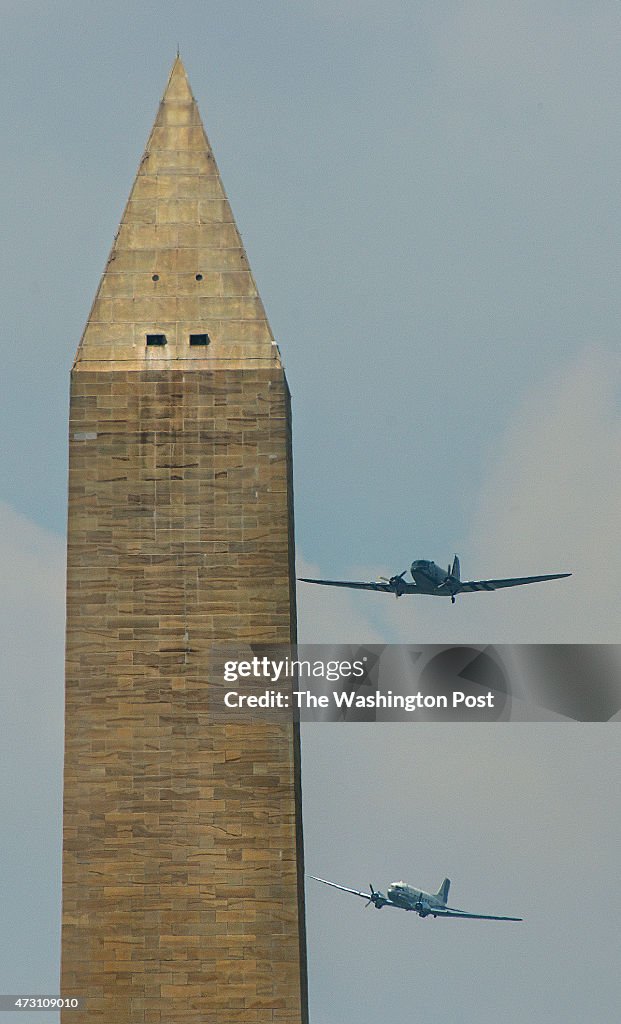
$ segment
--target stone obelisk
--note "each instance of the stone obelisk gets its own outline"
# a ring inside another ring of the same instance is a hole
[[[307,1020],[298,733],[294,724],[217,724],[208,710],[210,652],[217,641],[288,643],[295,638],[292,478],[289,394],[284,372],[182,63],[176,59],[77,353],[71,384],[68,550],[62,960],[61,992],[82,997],[86,1007],[62,1017],[72,1021],[238,1024],[298,1024]]]

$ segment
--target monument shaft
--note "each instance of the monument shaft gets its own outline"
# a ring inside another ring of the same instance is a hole
[[[292,724],[216,725],[209,715],[210,654],[216,641],[287,643],[295,638],[290,410],[285,376],[181,62],[177,59],[77,355],[71,381],[63,881],[62,994],[82,996],[86,1009],[66,1013],[67,1020],[231,1024],[296,1023],[307,1021],[298,733]]]

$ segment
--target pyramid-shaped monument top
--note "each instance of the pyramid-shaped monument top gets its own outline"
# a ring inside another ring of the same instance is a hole
[[[280,359],[218,171],[181,59],[177,56],[76,356],[75,369],[172,369],[278,367]]]

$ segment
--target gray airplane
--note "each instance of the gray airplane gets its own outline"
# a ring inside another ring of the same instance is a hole
[[[422,919],[431,916],[490,920],[513,921],[522,921],[522,918],[476,914],[472,914],[447,905],[450,882],[448,878],[444,880],[437,893],[431,894],[413,887],[402,881],[389,885],[386,896],[375,890],[371,884],[369,893],[345,887],[331,881],[311,875],[310,877],[340,890],[354,894],[367,900],[367,906],[372,903],[376,909],[381,909],[385,906],[416,912]]]
[[[406,594],[414,594],[449,597],[454,604],[457,594],[479,591],[489,591],[567,577],[572,573],[564,573],[517,578],[470,581],[461,581],[459,557],[455,555],[452,565],[445,571],[433,561],[423,560],[412,561],[410,571],[413,583],[404,581],[408,569],[388,579],[383,577],[374,582],[361,582],[300,578],[302,582],[394,594],[398,598]]]

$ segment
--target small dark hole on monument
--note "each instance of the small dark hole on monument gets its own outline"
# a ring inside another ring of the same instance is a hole
[[[199,345],[206,346],[211,342],[207,333],[203,333],[201,334],[190,334],[190,346]]]
[[[153,274],[152,277],[152,279],[154,282],[159,281],[159,275],[157,274]]]
[[[166,345],[167,341],[165,334],[146,334],[146,346],[162,346]]]
[[[195,277],[196,280],[199,281],[203,280],[203,275],[199,273],[197,273]]]

